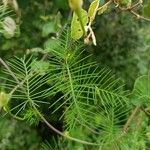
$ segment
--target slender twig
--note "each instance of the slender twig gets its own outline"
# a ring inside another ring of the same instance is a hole
[[[0,62],[7,70],[10,74],[15,80],[18,84],[20,84],[19,80],[17,78],[14,73],[13,73],[9,67],[6,62],[4,62],[2,58],[0,58]]]
[[[146,110],[145,109],[143,105],[141,108],[141,109],[146,115],[146,116],[150,117],[150,112]]]
[[[8,114],[14,118],[15,119],[22,121],[25,119],[23,118],[13,114],[7,105],[6,107],[5,105],[5,108],[7,112],[7,114]]]
[[[135,4],[130,7],[130,9],[132,9],[136,8],[142,4],[143,4],[143,0],[139,0],[138,3]]]
[[[134,119],[137,113],[140,111],[141,107],[140,106],[136,106],[134,110],[133,110],[126,123],[123,128],[123,131],[126,132],[128,131],[129,127]]]
[[[135,11],[133,10],[142,4],[143,2],[143,0],[139,0],[137,3],[126,8],[122,7],[121,7],[118,3],[117,8],[122,11],[127,11],[134,15],[135,16],[139,19],[146,20],[144,21],[149,21],[150,23],[150,18],[147,18],[139,14]],[[114,3],[116,4],[115,0]]]
[[[23,83],[25,82],[27,77],[21,82],[19,81],[15,75],[11,70],[10,68],[5,61],[1,58],[0,57],[0,62],[6,69],[15,80],[17,83],[17,84],[14,88],[14,90],[13,88],[9,95],[11,96],[16,90],[18,87],[22,87]]]
[[[63,134],[63,133],[51,125],[45,118],[38,110],[35,106],[34,104],[33,106],[34,108],[37,113],[40,117],[50,129],[54,131],[58,134],[64,137],[65,138],[69,139],[76,142],[87,145],[98,146],[102,146],[102,144],[95,143],[89,142],[75,138],[72,137],[68,135]]]
[[[0,57],[0,62],[7,70],[10,74],[15,80],[18,84],[10,93],[11,94],[9,94],[11,98],[12,93],[20,86],[23,84],[21,83],[20,82],[15,75],[11,70],[9,66],[8,66],[6,62],[3,62],[5,61],[1,58]],[[5,108],[10,115],[14,118],[20,120],[24,120],[24,118],[19,117],[11,113],[11,112],[8,106],[5,106]]]
[[[138,7],[138,6],[142,4],[140,3],[136,3],[135,5],[128,7],[125,8],[123,7],[118,6],[117,8],[118,8],[122,11],[129,11],[133,10],[133,9]]]
[[[150,18],[145,18],[147,17],[142,16],[135,12],[136,11],[131,10],[131,12],[130,10],[131,14],[135,15],[138,19],[143,19],[141,20],[149,21],[150,23]]]
[[[112,0],[109,0],[109,1],[97,9],[97,12],[103,7],[109,6],[112,2]]]
[[[143,118],[142,113],[138,113],[140,114],[137,116],[136,122],[136,126],[134,130],[133,128],[133,132],[139,131],[139,130],[141,126],[141,122],[142,124]],[[141,112],[142,112],[142,111],[141,110]]]

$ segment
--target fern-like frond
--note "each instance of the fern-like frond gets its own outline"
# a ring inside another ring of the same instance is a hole
[[[53,58],[56,62],[57,59],[57,65],[53,69],[51,68],[50,72],[54,73],[58,77],[57,81],[53,82],[53,88],[51,92],[54,93],[54,91],[60,91],[63,93],[55,102],[51,104],[50,109],[53,110],[52,115],[61,109],[65,109],[64,110],[60,118],[60,119],[65,118],[64,130],[68,131],[73,137],[74,135],[73,131],[81,127],[86,134],[90,134],[99,135],[103,134],[107,136],[112,136],[112,141],[115,137],[114,130],[118,130],[121,135],[121,130],[126,121],[126,116],[130,113],[130,108],[128,105],[129,102],[126,93],[123,89],[123,85],[121,84],[119,79],[116,80],[112,73],[107,69],[100,69],[96,63],[92,62],[88,62],[88,58],[90,58],[90,56],[83,57],[84,53],[77,45],[73,45],[74,49],[72,51],[72,45],[66,45],[66,43],[61,44],[60,40],[61,49],[58,48],[54,49],[49,48],[49,55],[52,57],[49,57],[50,64],[53,64]],[[99,142],[104,140],[102,138]]]
[[[63,150],[63,145],[60,140],[61,139],[57,139],[57,141],[53,136],[51,143],[50,143],[47,141],[43,142],[41,146],[42,146],[42,150]],[[67,150],[66,146],[65,149]]]
[[[22,117],[31,122],[36,121],[37,113],[36,115],[35,107],[42,112],[42,106],[48,104],[50,118],[58,112],[60,114],[58,120],[64,120],[63,130],[69,135],[73,137],[89,141],[93,140],[99,143],[106,143],[115,141],[122,133],[123,127],[127,120],[127,117],[130,112],[130,105],[127,96],[119,79],[115,79],[110,70],[106,69],[100,69],[95,62],[89,62],[90,56],[85,56],[85,51],[81,50],[81,46],[71,41],[68,33],[67,36],[62,38],[55,47],[50,47],[46,49],[48,57],[47,61],[38,63],[38,60],[36,60],[31,57],[27,56],[23,58],[16,58],[8,62],[8,64],[15,77],[10,77],[10,72],[5,70],[6,77],[2,77],[2,80],[5,80],[5,90],[9,93],[11,93],[11,99],[9,103],[10,110],[15,116]],[[49,96],[49,101],[45,100]],[[76,134],[80,132],[82,134]]]
[[[33,69],[33,65],[35,62],[35,60],[31,57],[26,58],[28,57],[20,58],[22,59],[16,57],[15,59],[11,60],[6,64],[8,64],[16,79],[16,80],[11,76],[8,70],[4,70],[5,76],[6,77],[0,77],[0,80],[5,80],[4,84],[5,90],[8,93],[10,93],[10,98],[9,105],[11,113],[15,115],[20,117],[29,116],[24,114],[30,111],[26,111],[31,108],[33,104],[38,107],[40,107],[41,104],[49,104],[49,102],[45,99],[47,96],[49,92],[49,88],[45,88],[49,78],[49,75],[47,74],[42,75],[37,72]]]

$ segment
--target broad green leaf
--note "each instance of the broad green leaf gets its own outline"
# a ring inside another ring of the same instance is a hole
[[[138,78],[137,79],[135,82],[133,91],[132,95],[132,99],[135,104],[141,104],[146,102],[147,104],[147,102],[150,103],[150,78],[149,80],[148,76],[144,75],[145,76],[142,76]]]
[[[90,19],[91,22],[94,20],[97,12],[97,10],[99,6],[99,0],[96,0],[92,2],[90,6],[88,11],[88,15]]]
[[[84,32],[82,28],[80,20],[76,13],[74,12],[72,21],[71,26],[71,36],[74,40],[78,40],[79,39],[83,36]],[[87,12],[83,9],[81,9],[80,12],[80,17],[82,20],[83,26],[87,26],[86,25],[88,22],[88,17]]]
[[[104,13],[106,10],[107,12],[108,6],[106,5],[102,6],[98,11],[98,15],[100,15]]]
[[[144,16],[149,17],[150,17],[150,3],[146,5],[143,7],[143,10]]]

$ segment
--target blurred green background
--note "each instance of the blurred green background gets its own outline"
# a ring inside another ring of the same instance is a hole
[[[132,89],[135,78],[143,74],[147,74],[149,70],[150,66],[150,27],[149,23],[141,20],[138,20],[130,14],[126,13],[118,12],[115,10],[109,10],[109,11],[100,16],[97,17],[93,28],[96,34],[97,42],[97,46],[90,45],[86,47],[86,52],[93,55],[92,59],[97,61],[97,64],[102,67],[106,67],[111,69],[117,76],[121,78],[124,83],[126,83],[126,88]],[[23,0],[18,0],[19,7],[21,10],[21,20],[19,26],[20,33],[12,38],[8,39],[2,34],[0,34],[0,56],[6,59],[12,58],[15,55],[22,55],[29,52],[27,50],[36,51],[41,50],[54,43],[53,42],[52,38],[57,37],[58,33],[60,33],[62,28],[66,27],[70,21],[69,16],[70,11],[68,5],[67,0],[29,0],[21,1]],[[57,135],[50,131],[42,123],[37,127],[30,127],[25,123],[21,122],[21,123],[8,117],[1,116],[0,123],[0,150],[39,150],[43,142],[48,141],[53,144],[55,143],[52,137]],[[53,147],[46,145],[45,144],[42,149],[58,149]],[[82,147],[78,147],[78,145],[71,149],[78,150],[82,149]],[[90,0],[85,2],[85,7],[89,5]],[[46,134],[47,131],[47,129],[50,133]],[[56,124],[55,122],[52,123]]]

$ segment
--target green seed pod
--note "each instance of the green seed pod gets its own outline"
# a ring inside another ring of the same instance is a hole
[[[69,0],[69,4],[70,8],[74,11],[81,8],[83,4],[83,0]]]
[[[0,92],[0,109],[6,106],[9,100],[9,95],[4,92]]]

